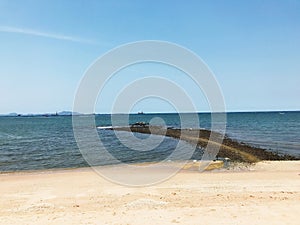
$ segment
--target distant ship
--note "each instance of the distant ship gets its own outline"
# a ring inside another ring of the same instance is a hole
[[[145,112],[142,111],[138,112],[138,114],[145,114],[143,113]]]

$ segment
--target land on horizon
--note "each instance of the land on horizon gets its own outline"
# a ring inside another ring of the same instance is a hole
[[[9,116],[13,117],[20,116],[46,116],[44,115],[51,116],[62,116],[81,115],[111,115],[111,113],[102,113],[98,112],[92,113],[82,113],[70,111],[62,111],[56,112],[58,111],[54,112],[36,113],[18,113],[14,112],[10,113],[4,113],[0,114],[0,116]],[[265,113],[276,112],[280,113],[293,112],[300,112],[300,110],[264,110],[250,111],[245,110],[243,111],[234,111],[216,112],[213,113]],[[143,114],[184,114],[195,113],[204,114],[211,113],[213,112],[205,111],[200,111],[196,112],[148,112],[143,112]],[[113,113],[116,114],[139,114],[139,112],[121,113]]]

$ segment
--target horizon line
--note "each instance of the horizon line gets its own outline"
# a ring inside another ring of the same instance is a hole
[[[10,113],[0,113],[0,116],[20,115],[22,116],[39,115],[53,115],[66,113],[63,115],[69,115],[73,114],[78,115],[116,115],[120,114],[127,115],[135,114],[139,114],[139,112],[134,112],[128,113],[124,112],[112,113],[103,112],[105,113],[98,112],[88,113],[84,113],[69,111],[62,111],[58,112],[53,112],[33,113],[18,113],[14,112]],[[185,112],[142,112],[144,113],[139,115],[152,114],[182,114],[201,113],[256,113],[281,112],[300,112],[300,109],[296,109],[294,110],[243,110],[235,111],[213,112],[209,111]]]

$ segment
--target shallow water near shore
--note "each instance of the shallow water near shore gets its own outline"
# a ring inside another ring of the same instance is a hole
[[[47,117],[38,116],[34,117],[0,117],[0,171],[34,170],[39,169],[64,168],[84,167],[88,165],[83,158],[78,148],[73,134],[72,125],[72,117],[68,116],[57,116]],[[253,112],[249,113],[227,113],[226,133],[229,137],[248,144],[261,147],[280,154],[288,154],[300,157],[300,112]],[[133,151],[125,147],[116,137],[113,131],[109,130],[98,129],[99,136],[104,145],[112,154],[123,162],[132,163],[159,161],[164,159],[170,155],[179,141],[166,136],[160,145],[151,151],[139,152]],[[129,116],[129,122],[132,123],[139,121],[150,122],[152,118],[159,117],[164,120],[165,125],[177,128],[180,128],[180,118],[178,114],[135,114]],[[96,115],[95,121],[97,127],[104,127],[111,126],[111,115]],[[210,113],[199,113],[200,128],[210,129]],[[196,149],[192,159],[200,159],[202,154],[202,149]],[[195,128],[195,121],[191,121],[183,128]],[[144,139],[149,136],[145,134],[135,134],[136,137]],[[121,126],[125,115],[119,115],[119,122]],[[112,162],[106,161],[98,165],[107,165],[112,164]],[[91,148],[93,148],[93,143],[89,143]]]

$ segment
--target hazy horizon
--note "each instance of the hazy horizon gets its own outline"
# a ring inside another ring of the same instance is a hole
[[[127,114],[129,113],[124,112],[114,113],[103,112],[87,113],[83,113],[70,111],[66,110],[66,111],[44,112],[30,113],[21,113],[15,112],[5,113],[1,113],[0,116],[15,115],[29,116],[32,115],[55,115],[57,112],[58,116],[60,114],[67,114],[71,113],[78,114],[87,115],[92,114],[101,115],[120,114]],[[266,113],[279,112],[277,113],[284,112],[300,112],[300,110],[264,110],[260,111],[225,111],[226,114],[227,113]],[[171,111],[168,111],[164,112],[143,112],[143,114],[174,114],[178,113],[182,114],[201,113],[205,114],[212,113],[208,111],[186,112],[179,112]],[[130,112],[129,114],[137,114],[140,112]],[[224,113],[225,112],[213,112],[214,113]]]

